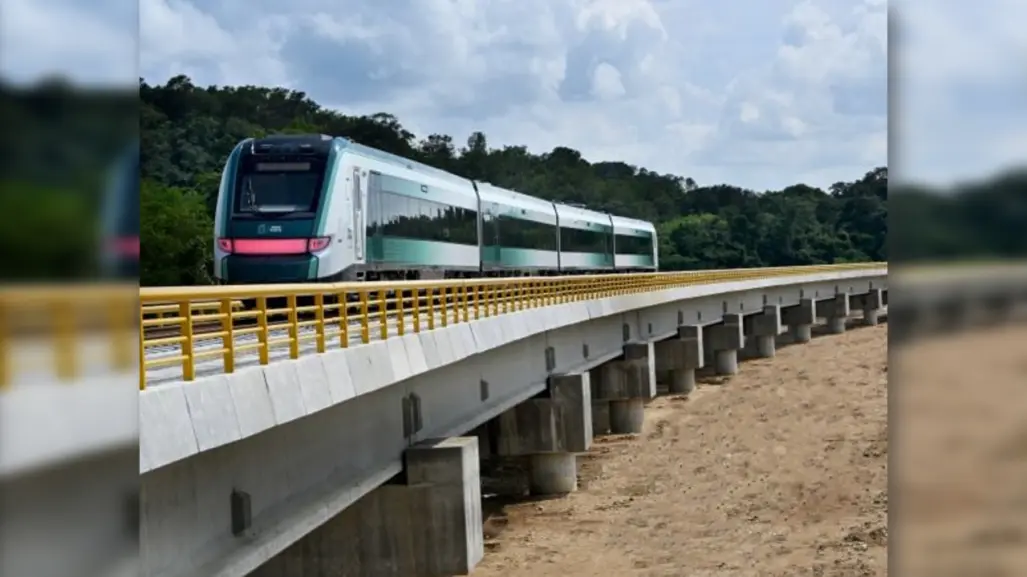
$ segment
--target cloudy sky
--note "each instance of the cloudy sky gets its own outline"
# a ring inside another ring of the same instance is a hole
[[[761,190],[802,182],[821,186],[858,177],[888,159],[888,20],[884,0],[325,0],[140,0],[137,13],[123,0],[4,0],[3,37],[23,50],[0,50],[0,62],[8,75],[24,79],[59,61],[63,70],[83,80],[144,78],[156,83],[183,72],[199,84],[259,84],[299,88],[324,105],[349,113],[391,112],[416,134],[448,133],[461,143],[473,129],[485,131],[492,146],[523,144],[540,153],[560,144],[579,149],[591,160],[620,160],[693,178],[701,183],[728,182]],[[1025,150],[1023,53],[1016,54],[1017,23],[1027,21],[1020,0],[985,0],[994,10],[960,0],[904,1],[898,99],[892,103],[905,176],[935,181],[988,172]],[[139,61],[131,59],[131,25],[138,17]]]

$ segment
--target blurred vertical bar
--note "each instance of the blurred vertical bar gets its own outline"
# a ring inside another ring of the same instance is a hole
[[[0,310],[4,311],[0,340],[5,346],[0,388],[0,574],[13,577],[138,575],[138,275],[140,263],[139,193],[137,3],[125,0],[79,3],[63,0],[0,0],[0,220]]]
[[[890,4],[893,11],[891,50],[890,159],[893,189],[889,223],[891,380],[891,499],[892,573],[909,577],[939,577],[947,575],[1027,575],[1027,359],[1027,193],[1027,93],[1024,81],[1023,48],[1027,33],[1019,24],[1027,20],[1027,4],[994,0],[971,4],[949,0],[926,3],[898,0]]]

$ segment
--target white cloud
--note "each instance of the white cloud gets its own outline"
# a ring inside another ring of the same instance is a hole
[[[655,170],[694,177],[699,183],[730,182],[759,189],[776,188],[800,181],[821,185],[855,177],[886,160],[886,25],[883,3],[845,0],[763,0],[759,2],[678,0],[292,0],[141,0],[139,6],[141,75],[156,83],[178,73],[189,74],[195,83],[280,85],[300,89],[321,103],[349,113],[391,112],[417,134],[448,133],[459,143],[473,130],[485,131],[491,145],[525,144],[538,153],[561,144],[579,149],[589,160],[623,160]],[[77,19],[107,0],[64,0]],[[38,5],[27,0],[8,0],[23,7]],[[56,42],[36,37],[36,45]]]
[[[600,99],[605,101],[614,100],[624,95],[625,90],[619,70],[610,64],[603,62],[598,65],[593,73],[592,92]]]
[[[0,13],[0,69],[5,77],[21,82],[31,82],[41,75],[62,74],[77,82],[92,84],[132,86],[137,82],[137,58],[134,33],[137,12],[134,3],[116,3],[109,1],[97,1],[91,6],[83,2],[59,0],[4,0]]]
[[[1017,0],[989,0],[983,3],[969,3],[947,0],[929,5],[904,0],[897,5],[897,34],[901,49],[894,72],[900,87],[896,92],[893,129],[899,148],[896,175],[903,178],[942,184],[965,179],[981,178],[1014,164],[1022,166],[1027,162],[1027,62],[1027,34],[1023,33],[1022,23],[1027,21],[1027,5]]]

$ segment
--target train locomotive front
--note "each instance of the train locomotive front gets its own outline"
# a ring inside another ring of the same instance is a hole
[[[243,140],[231,153],[222,176],[215,217],[214,273],[219,282],[235,284],[278,283],[298,283],[336,280],[340,269],[336,261],[346,260],[344,237],[338,234],[337,225],[329,216],[336,201],[332,192],[336,186],[336,149],[331,138],[319,135],[277,136]]]

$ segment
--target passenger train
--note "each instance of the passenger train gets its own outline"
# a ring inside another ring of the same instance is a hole
[[[655,226],[650,223],[545,200],[459,176],[342,138],[322,135],[280,135],[242,140],[230,153],[222,174],[215,216],[214,275],[220,282],[229,284],[488,277],[654,271],[658,266]]]
[[[122,155],[114,165],[103,193],[101,228],[103,244],[100,251],[100,272],[103,277],[110,280],[138,281],[140,270],[140,156],[139,144],[135,141]]]

